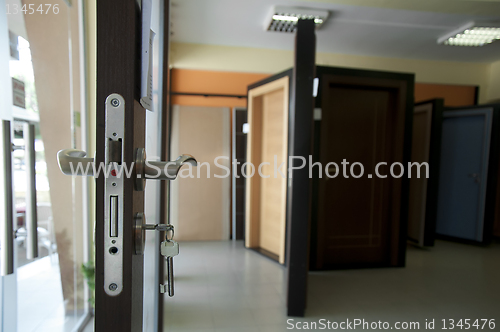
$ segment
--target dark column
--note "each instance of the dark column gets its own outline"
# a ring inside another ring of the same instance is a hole
[[[309,230],[311,211],[311,186],[312,182],[309,176],[308,167],[289,172],[292,177],[288,190],[287,239],[287,261],[288,271],[287,312],[288,316],[303,317],[305,312],[307,289],[307,283],[309,248]],[[313,88],[313,81],[315,74],[315,50],[316,46],[315,25],[313,20],[298,20],[295,43],[295,53],[293,77],[292,82],[289,131],[289,156],[303,156],[308,162],[308,156],[312,154],[313,138],[313,111],[314,107]],[[303,164],[301,160],[294,160],[292,165],[297,167]]]

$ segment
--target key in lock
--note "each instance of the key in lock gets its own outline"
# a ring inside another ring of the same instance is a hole
[[[160,251],[162,255],[166,258],[167,262],[167,285],[161,284],[160,287],[160,293],[168,293],[170,297],[174,296],[174,286],[173,263],[173,257],[179,255],[179,244],[172,240],[166,240],[161,243],[160,247]]]

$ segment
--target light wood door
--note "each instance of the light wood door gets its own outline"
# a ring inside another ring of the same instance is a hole
[[[276,259],[283,264],[285,259],[286,209],[286,201],[288,141],[288,112],[289,90],[289,78],[286,76],[248,91],[248,118],[249,130],[247,144],[247,166],[242,169],[247,176],[246,207],[246,232],[245,245],[249,248],[254,248]],[[253,166],[254,175],[249,178],[252,169],[250,162]],[[278,167],[281,172],[275,171]]]
[[[230,232],[230,202],[231,180],[230,174],[216,164],[222,165],[229,170],[230,164],[230,108],[218,107],[189,106],[173,105],[172,121],[171,152],[174,156],[187,153],[195,156],[201,165],[193,169],[192,179],[188,169],[182,170],[181,177],[170,183],[171,192],[170,209],[171,223],[176,227],[176,240],[185,241],[228,240]]]

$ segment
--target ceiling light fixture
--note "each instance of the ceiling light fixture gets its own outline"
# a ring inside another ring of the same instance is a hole
[[[475,47],[487,45],[497,40],[500,40],[500,23],[487,23],[471,22],[458,29],[451,32],[436,41],[440,44],[458,46],[468,46]]]
[[[299,19],[310,19],[315,21],[316,28],[320,28],[329,16],[329,12],[325,10],[319,10],[303,8],[294,7],[274,6],[272,9],[271,14],[265,25],[265,30],[283,32],[294,32],[296,28],[296,25]]]

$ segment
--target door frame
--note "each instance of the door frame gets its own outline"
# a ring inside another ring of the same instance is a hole
[[[292,100],[292,86],[293,68],[291,68],[261,80],[248,86],[247,91],[247,123],[250,123],[250,91],[259,88],[268,84],[284,78],[284,77],[288,77],[288,121],[290,121],[290,107]],[[248,194],[249,187],[249,183],[246,179],[245,198],[245,211],[244,236],[245,246],[248,248],[254,248],[247,244],[247,239],[249,235],[248,228],[249,230],[249,220],[248,213],[249,205],[248,201],[249,193]],[[286,214],[285,227],[285,247],[287,244],[288,215],[289,211],[288,210],[289,194],[287,189],[286,196],[286,209],[285,216]],[[289,156],[290,132],[290,128],[288,125],[287,144],[287,156]],[[248,155],[249,151],[248,145],[250,140],[250,136],[251,128],[247,136],[247,142],[246,161],[249,161]],[[257,250],[256,251],[274,260],[277,259],[273,256],[267,256],[265,252]],[[286,262],[286,251],[285,249],[284,257]]]
[[[439,183],[440,152],[441,148],[441,141],[442,125],[444,105],[444,99],[439,98],[416,103],[415,108],[423,105],[430,104],[431,108],[429,119],[430,122],[428,142],[427,146],[428,152],[429,176],[426,180],[426,184],[425,195],[423,200],[425,212],[421,227],[420,239],[413,239],[408,236],[408,239],[417,243],[421,246],[434,246],[437,211],[437,195]]]
[[[130,166],[135,160],[135,149],[145,147],[145,122],[146,110],[139,104],[140,94],[140,52],[138,48],[141,38],[141,29],[140,8],[135,0],[104,0],[96,2],[97,24],[97,69],[96,122],[96,153],[94,162],[98,165],[105,162],[106,122],[106,99],[113,93],[123,96],[124,112],[123,141],[121,161]],[[141,331],[143,326],[143,255],[134,255],[134,236],[133,229],[135,213],[144,212],[144,192],[134,190],[134,176],[123,179],[123,208],[122,235],[123,241],[119,254],[122,258],[122,289],[119,295],[111,296],[106,293],[105,287],[111,289],[111,285],[105,285],[105,255],[111,254],[105,240],[105,193],[106,181],[101,173],[96,179],[96,218],[95,241],[96,245],[95,304],[95,332],[112,331]]]
[[[237,221],[237,181],[234,172],[232,174],[231,191],[232,189],[231,208],[231,238],[233,241],[240,240],[245,238],[245,221],[243,218],[243,223],[239,224]],[[236,127],[237,125],[237,112],[245,112],[245,115],[248,116],[248,112],[246,107],[233,107],[231,111],[232,113],[231,118],[231,133],[232,137],[231,144],[231,148],[232,160],[237,160],[237,135],[239,132]],[[248,117],[246,122],[248,124]],[[246,158],[246,152],[245,154],[245,160]]]
[[[105,162],[105,103],[108,96],[113,93],[121,94],[125,102],[124,130],[126,134],[123,143],[123,162],[130,166],[135,161],[136,148],[145,148],[146,114],[147,110],[140,105],[141,56],[139,47],[142,36],[142,26],[140,0],[101,0],[96,3],[97,23],[97,44],[96,149],[95,163]],[[144,293],[144,255],[134,255],[133,225],[136,213],[144,212],[145,191],[134,191],[134,185],[136,176],[134,171],[131,178],[123,180],[123,282],[124,288],[119,296],[108,296],[104,289],[104,257],[107,253],[107,248],[104,244],[104,195],[105,181],[102,175],[96,178],[96,227],[95,231],[96,257],[95,331],[142,331],[144,314],[143,300],[149,296]],[[159,113],[159,147],[161,160],[169,160],[170,120],[170,70],[169,66],[170,0],[151,1],[159,5],[159,37],[163,38],[159,42],[159,85],[158,89],[160,109],[153,111]],[[157,224],[168,223],[169,217],[169,186],[167,181],[160,181],[157,200],[159,220],[148,220],[149,223]],[[150,330],[162,332],[163,328],[163,296],[158,287],[151,287],[159,293],[154,295],[156,311],[153,315],[154,323]],[[165,259],[157,252],[154,260],[155,280],[163,284]],[[157,244],[164,235],[164,232],[149,232],[148,236],[153,236]]]
[[[248,105],[247,122],[250,127],[247,137],[247,155],[246,162],[257,166],[256,160],[262,162],[259,158],[254,158],[254,153],[261,155],[262,147],[252,148],[256,142],[261,146],[262,118],[263,114],[254,108],[254,99],[281,89],[284,89],[283,102],[283,132],[282,143],[286,145],[280,157],[285,159],[283,167],[285,173],[285,177],[281,191],[282,193],[282,214],[280,218],[280,250],[277,256],[280,264],[285,264],[286,240],[287,210],[287,179],[288,175],[287,171],[288,165],[288,136],[290,83],[290,78],[286,75],[282,77],[248,90]],[[265,255],[272,258],[274,253],[269,253],[264,249],[259,247],[260,239],[260,226],[262,221],[260,215],[260,203],[261,195],[260,190],[261,176],[254,176],[246,179],[245,216],[245,247],[252,248]]]

